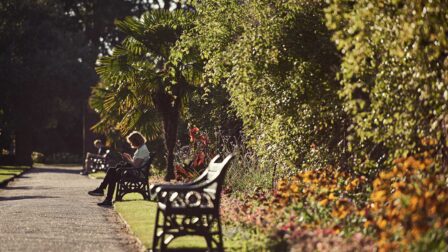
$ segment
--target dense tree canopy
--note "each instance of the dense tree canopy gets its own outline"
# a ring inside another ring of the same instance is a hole
[[[2,132],[0,136],[0,149],[11,149],[12,139],[16,140],[16,153],[20,160],[29,160],[31,149],[46,153],[67,152],[81,154],[82,146],[82,112],[92,85],[97,81],[94,66],[98,53],[104,53],[121,39],[115,31],[113,19],[133,14],[137,14],[155,5],[145,1],[75,1],[71,0],[61,1],[52,0],[42,1],[27,0],[23,1],[11,1],[7,0],[0,3],[0,75],[0,128]]]
[[[169,60],[172,48],[184,30],[191,26],[193,14],[182,10],[172,11],[158,10],[145,13],[140,19],[130,17],[122,21],[117,21],[117,25],[127,36],[121,45],[114,48],[112,55],[100,58],[100,65],[97,70],[102,82],[94,90],[91,99],[91,106],[99,112],[102,119],[96,126],[100,132],[108,133],[112,129],[118,129],[125,134],[133,130],[137,129],[154,139],[163,134],[167,153],[168,179],[174,178],[173,153],[177,138],[178,122],[182,106],[189,91],[191,76],[185,69],[182,64],[170,64]]]
[[[448,21],[447,17],[448,3],[444,1],[355,1],[332,1],[326,12],[328,27],[334,31],[333,39],[343,55],[341,82],[343,87],[340,93],[344,101],[346,111],[352,116],[353,142],[362,142],[361,150],[368,153],[376,146],[386,146],[391,157],[422,151],[422,142],[429,137],[438,142],[440,149],[446,146],[447,133],[446,128],[448,97]]]
[[[87,45],[84,35],[76,29],[70,21],[63,17],[61,4],[49,1],[44,3],[39,3],[32,1],[7,1],[1,3],[0,14],[2,19],[0,45],[2,49],[0,55],[0,94],[2,102],[1,107],[3,111],[5,130],[10,134],[15,134],[17,143],[17,151],[20,158],[28,159],[32,146],[43,151],[68,150],[66,144],[70,141],[69,146],[80,143],[81,129],[80,123],[82,103],[82,97],[86,97],[89,85],[95,82],[95,74],[85,61],[91,60],[96,57]],[[45,145],[50,136],[53,140],[53,146]],[[69,137],[75,135],[79,139]]]
[[[343,138],[345,117],[337,93],[340,86],[335,78],[339,63],[336,49],[330,39],[331,35],[325,26],[323,7],[323,1],[286,1],[276,2],[259,0],[237,1],[212,0],[194,5],[198,14],[194,29],[184,36],[178,45],[179,57],[190,56],[198,51],[201,57],[205,61],[204,72],[204,82],[225,86],[229,93],[231,103],[244,125],[244,134],[249,135],[249,143],[257,152],[260,158],[267,161],[271,168],[273,159],[284,167],[292,168],[307,162],[318,160],[323,163],[338,160],[343,149],[340,145]]]

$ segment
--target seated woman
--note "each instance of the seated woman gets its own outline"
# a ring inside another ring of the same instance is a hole
[[[139,168],[145,161],[149,159],[150,154],[148,149],[145,143],[146,139],[140,132],[134,131],[127,136],[127,141],[132,148],[136,149],[136,150],[132,158],[127,152],[122,154],[123,159],[131,166],[135,168]],[[97,189],[88,192],[89,195],[96,196],[104,196],[104,188],[108,187],[107,195],[104,201],[97,204],[100,206],[112,206],[112,200],[114,191],[116,186],[116,182],[118,181],[120,173],[114,168],[110,168],[107,173],[103,181]]]

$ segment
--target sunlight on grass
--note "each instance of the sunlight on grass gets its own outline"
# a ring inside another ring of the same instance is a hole
[[[15,176],[20,174],[31,167],[27,166],[0,166],[0,183]]]
[[[116,210],[126,221],[131,227],[133,234],[138,237],[146,248],[152,248],[152,243],[155,220],[156,210],[157,207],[155,202],[146,201],[142,199],[141,195],[137,194],[130,194],[125,197],[123,202],[116,202],[114,206]],[[192,249],[206,249],[207,247],[204,238],[196,236],[177,237],[172,243],[168,244],[170,249],[183,251],[187,248]],[[226,250],[238,247],[235,241],[231,242],[225,241]]]
[[[104,171],[100,171],[98,172],[90,173],[88,176],[94,179],[103,179],[105,177],[106,173]]]

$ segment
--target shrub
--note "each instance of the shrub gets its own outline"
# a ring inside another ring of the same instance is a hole
[[[448,45],[447,28],[448,2],[444,0],[421,1],[369,0],[330,0],[326,11],[327,27],[334,31],[333,40],[343,55],[342,60],[340,77],[342,88],[339,93],[344,101],[344,108],[350,115],[352,122],[350,126],[351,132],[351,146],[359,155],[359,159],[372,160],[375,166],[386,158],[391,161],[395,158],[422,151],[423,147],[418,139],[429,135],[442,140],[437,143],[439,148],[445,148],[444,158],[448,158],[447,140],[448,136],[448,117],[447,113],[448,89],[448,59],[447,55]]]
[[[227,172],[226,181],[227,189],[239,193],[249,193],[258,188],[266,188],[264,189],[272,188],[276,173],[277,163],[272,161],[271,166],[260,166],[259,157],[253,149],[248,146],[246,139],[243,135],[239,137],[225,135],[219,131],[215,133],[214,139],[217,141],[213,146],[217,153],[221,153],[225,156],[231,153],[235,156]]]
[[[283,1],[247,0],[241,1],[211,0],[204,3],[200,1],[194,3],[198,15],[193,29],[185,33],[177,45],[174,61],[179,62],[197,52],[204,62],[203,73],[204,86],[210,83],[222,86],[228,92],[230,102],[238,118],[242,120],[246,143],[257,156],[259,168],[270,169],[277,165],[278,171],[284,174],[293,174],[306,160],[313,159],[316,165],[323,165],[329,162],[338,163],[342,157],[346,118],[337,92],[341,85],[334,79],[340,66],[336,48],[330,38],[331,34],[324,25],[323,1],[313,1],[293,0]],[[314,153],[310,146],[316,146],[319,151]]]
[[[330,166],[323,169],[300,171],[293,178],[279,180],[274,190],[267,190],[259,189],[254,192],[243,195],[241,199],[235,197],[228,199],[231,203],[223,204],[224,210],[228,215],[223,219],[227,223],[236,223],[259,231],[266,234],[270,234],[271,246],[278,246],[282,244],[292,247],[295,243],[307,238],[302,237],[302,233],[307,234],[315,232],[323,232],[327,234],[319,238],[319,242],[326,240],[329,244],[335,240],[342,240],[338,236],[351,237],[354,233],[364,231],[363,225],[365,221],[364,212],[369,194],[370,184],[367,178],[358,174],[336,169]],[[361,247],[368,242],[368,238],[362,238],[358,245]],[[340,241],[340,245],[349,247],[348,243]]]
[[[336,235],[330,230],[320,229],[315,230],[298,230],[293,233],[291,239],[293,240],[293,244],[291,247],[291,252],[309,251],[325,251],[352,252],[375,251],[375,247],[373,241],[359,233],[358,233],[347,239],[344,239],[343,237]]]
[[[45,157],[43,153],[37,152],[32,152],[31,157],[31,158],[34,164],[35,163],[43,163],[45,159]]]
[[[185,146],[181,147],[178,145],[175,151],[175,163],[176,179],[184,181],[192,181],[202,173],[205,169],[208,163],[213,155],[208,147],[209,143],[209,139],[206,133],[200,132],[199,128],[193,126],[189,131],[189,139],[190,143],[189,146]]]

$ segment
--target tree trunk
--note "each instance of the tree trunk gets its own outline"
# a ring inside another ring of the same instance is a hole
[[[32,163],[31,155],[32,151],[32,136],[31,129],[26,126],[20,125],[17,129],[15,133],[15,157],[17,164],[26,165],[31,165]]]
[[[163,118],[164,124],[165,146],[167,150],[167,173],[164,180],[168,181],[175,178],[174,167],[174,150],[177,139],[178,118],[178,114],[176,115],[173,110],[170,116],[164,116],[164,120]]]
[[[174,167],[174,149],[176,144],[177,138],[178,124],[180,109],[180,104],[181,102],[179,97],[175,99],[170,95],[161,93],[156,95],[154,99],[154,103],[157,108],[160,112],[163,119],[164,134],[165,146],[167,153],[166,157],[167,169],[167,173],[164,180],[168,181],[175,178]]]

